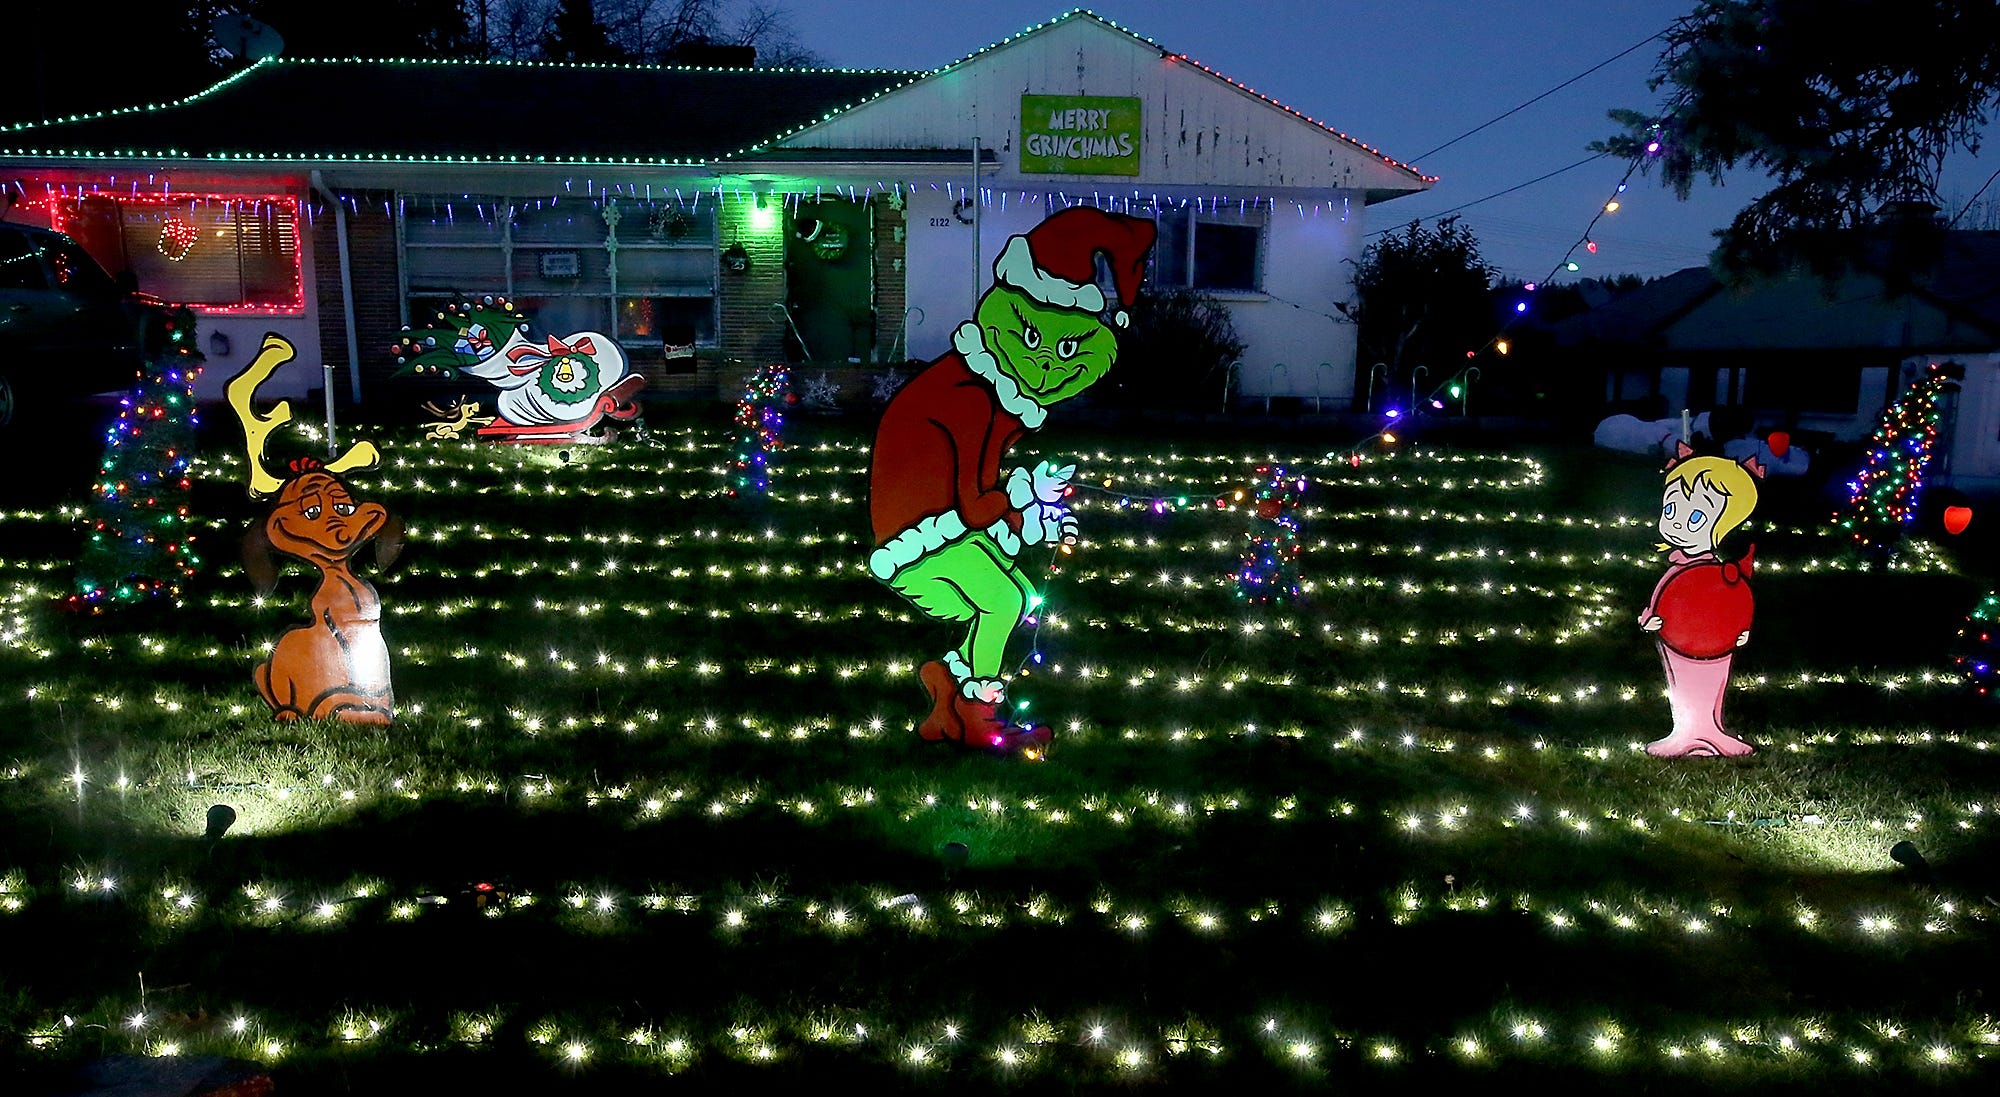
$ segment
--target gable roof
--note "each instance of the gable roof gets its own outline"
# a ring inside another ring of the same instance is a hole
[[[423,60],[268,59],[180,101],[0,129],[0,156],[242,161],[700,165],[890,87],[916,79],[919,74],[897,70],[719,69],[672,66]]]
[[[1558,346],[1569,346],[1587,343],[1632,345],[1647,343],[1659,330],[1716,291],[1720,284],[1705,267],[1693,267],[1656,279],[1618,295],[1604,304],[1549,325]]]
[[[998,49],[1070,20],[1087,20],[1152,48],[1343,142],[1424,187],[1436,181],[1381,151],[1086,9],[1078,7],[932,70],[794,69],[729,69],[655,65],[449,60],[267,59],[183,99],[0,128],[0,156],[58,160],[95,159],[292,163],[349,162],[443,164],[701,166],[747,153],[770,154],[782,140],[906,86],[943,75]]]
[[[863,100],[823,118],[810,120],[793,130],[778,134],[771,143],[785,143],[873,105],[876,101],[900,92],[920,94],[924,81],[955,72],[992,54],[1074,22],[1084,22],[1103,28],[1166,59],[1185,64],[1233,90],[1328,136],[1390,169],[1417,185],[1395,190],[1396,194],[1424,188],[1438,180],[1319,120],[1255,90],[1181,52],[1169,50],[1153,40],[1089,10],[1080,7],[1033,25],[925,74],[923,80],[886,87]]]
[[[1889,291],[1881,273],[1887,266],[1888,244],[1872,240],[1853,270],[1830,285],[1809,274],[1752,281],[1738,287],[1725,286],[1705,268],[1687,268],[1622,295],[1607,304],[1550,326],[1558,346],[1609,345],[1677,350],[1760,349],[1891,349],[1905,347],[1912,337],[1934,350],[2000,345],[2000,231],[1945,231],[1939,238],[1937,255],[1903,298]],[[1915,317],[1905,304],[1927,315]]]

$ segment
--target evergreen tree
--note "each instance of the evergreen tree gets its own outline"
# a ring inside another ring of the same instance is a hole
[[[1496,271],[1480,254],[1478,240],[1454,215],[1444,218],[1431,228],[1415,220],[1400,232],[1390,232],[1365,250],[1355,275],[1356,304],[1336,305],[1358,325],[1357,385],[1376,364],[1387,365],[1389,377],[1408,376],[1415,368],[1457,370],[1466,352],[1483,346],[1494,331],[1489,312],[1489,293]]]
[[[548,60],[579,62],[615,62],[628,60],[627,54],[612,42],[605,26],[597,19],[592,0],[561,0],[542,39],[543,54]]]
[[[1955,659],[1956,669],[1979,696],[2000,699],[2000,591],[1988,591],[1969,614],[1960,632]]]
[[[198,420],[192,389],[200,367],[192,312],[179,307],[163,318],[150,322],[145,337],[148,363],[134,389],[121,402],[118,418],[107,432],[105,449],[86,516],[87,528],[75,589],[66,602],[71,608],[96,613],[105,607],[165,599],[178,604],[183,582],[193,575],[200,562],[194,550],[189,513],[190,486],[189,471]]]
[[[1305,479],[1290,473],[1283,467],[1260,466],[1250,505],[1246,549],[1240,559],[1237,580],[1238,595],[1253,604],[1265,604],[1277,600],[1296,602],[1301,594],[1298,564],[1300,523],[1295,511],[1305,488]]]
[[[763,367],[747,379],[745,391],[738,401],[735,418],[738,429],[733,463],[734,475],[727,493],[732,496],[751,494],[760,495],[768,491],[770,478],[776,472],[776,453],[783,445],[784,408],[796,403],[797,398],[790,388],[788,365],[774,362]]]
[[[1962,375],[1955,366],[1932,363],[1884,413],[1871,439],[1865,464],[1849,484],[1849,500],[1835,520],[1864,552],[1883,558],[1898,545],[1907,527],[1915,520],[1918,497],[1940,433],[1941,401],[1946,394],[1957,391],[1953,376]]]
[[[1671,91],[1666,103],[1653,111],[1615,110],[1610,114],[1627,132],[1593,146],[1640,161],[1684,198],[1701,176],[1720,184],[1725,171],[1742,165],[1766,172],[1774,185],[1742,209],[1723,233],[1716,260],[1725,273],[1780,272],[1802,260],[1825,272],[1850,264],[1866,241],[1848,230],[1870,224],[1880,210],[1916,203],[1941,206],[1937,180],[1950,152],[1977,150],[1990,110],[2000,98],[2000,7],[1991,0],[1703,0],[1667,29],[1651,86]]]

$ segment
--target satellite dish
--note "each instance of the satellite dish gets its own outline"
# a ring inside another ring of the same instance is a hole
[[[232,13],[218,16],[212,24],[212,36],[218,47],[228,54],[250,62],[262,61],[280,56],[283,46],[282,37],[271,27],[250,17]]]

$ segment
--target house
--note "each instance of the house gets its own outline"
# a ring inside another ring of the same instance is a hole
[[[745,368],[780,358],[848,370],[945,352],[1006,241],[1054,210],[1083,202],[1156,218],[1162,231],[1150,278],[1160,286],[1196,286],[1225,299],[1249,348],[1239,372],[1241,395],[1352,398],[1354,332],[1332,306],[1348,298],[1368,206],[1429,188],[1435,180],[1188,58],[1090,13],[1077,10],[931,71],[790,70],[460,61],[266,60],[183,100],[0,130],[0,179],[16,203],[9,215],[69,230],[112,271],[131,270],[141,288],[197,307],[211,364],[199,394],[211,399],[269,329],[289,337],[305,362],[335,365],[349,400],[398,399],[391,348],[401,325],[424,322],[457,293],[509,297],[545,331],[612,332],[655,393],[731,394]]]
[[[1904,286],[1892,283],[1889,243],[1877,240],[1849,272],[1830,281],[1807,273],[1726,286],[1703,267],[1681,270],[1551,326],[1554,344],[1575,366],[1601,378],[1607,403],[1657,398],[1669,413],[1736,405],[1751,411],[1763,427],[1822,433],[1852,443],[1870,436],[1882,412],[1929,361],[1954,361],[1966,372],[1945,425],[1946,480],[1962,488],[2000,488],[2000,232],[1949,231],[1934,236],[1935,251]]]

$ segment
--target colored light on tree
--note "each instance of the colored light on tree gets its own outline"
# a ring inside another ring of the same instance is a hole
[[[177,601],[187,580],[200,564],[189,525],[190,469],[198,417],[192,389],[203,358],[196,348],[193,314],[178,308],[166,316],[150,320],[145,334],[147,358],[141,379],[121,401],[118,416],[106,433],[104,452],[86,516],[87,528],[74,591],[65,601],[68,608],[97,612],[107,605],[133,604],[162,598]]]
[[[762,493],[768,490],[770,476],[774,470],[774,454],[782,447],[783,407],[792,396],[789,381],[789,369],[785,364],[774,363],[765,366],[750,377],[737,405],[735,420],[738,430],[734,454],[733,480],[729,488],[731,496],[749,492]]]
[[[1973,608],[1959,632],[1959,641],[1954,658],[1956,667],[1977,694],[1988,697],[2000,697],[2000,592],[1987,592]]]
[[[1249,544],[1241,556],[1237,574],[1237,595],[1256,605],[1280,599],[1294,602],[1301,594],[1298,568],[1300,524],[1296,512],[1305,488],[1305,480],[1281,466],[1262,466],[1257,470],[1260,479],[1250,506],[1250,524],[1245,536]]]
[[[1918,499],[1939,435],[1940,397],[1955,389],[1949,367],[1932,362],[1896,403],[1887,407],[1870,441],[1866,461],[1856,477],[1848,482],[1849,496],[1846,506],[1836,517],[1837,524],[1864,550],[1885,551],[1894,547],[1915,518]]]

